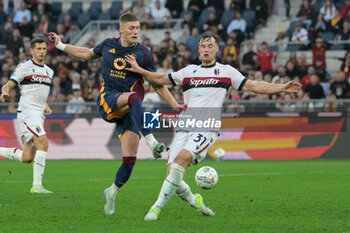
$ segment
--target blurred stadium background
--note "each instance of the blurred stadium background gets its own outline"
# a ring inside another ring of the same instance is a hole
[[[92,48],[106,37],[118,37],[118,17],[124,12],[134,12],[139,18],[142,26],[140,41],[153,52],[158,71],[167,73],[178,70],[192,63],[199,64],[197,45],[200,35],[206,31],[212,31],[220,36],[220,50],[217,61],[234,66],[251,80],[278,83],[296,80],[303,84],[303,89],[296,94],[258,95],[246,92],[228,91],[223,109],[223,122],[222,133],[218,141],[209,152],[210,157],[215,148],[221,147],[227,151],[224,159],[300,159],[323,158],[350,158],[350,153],[345,144],[348,137],[347,114],[350,104],[349,79],[350,57],[348,53],[350,33],[350,1],[346,0],[302,0],[290,1],[289,16],[284,0],[209,0],[205,1],[197,0],[80,1],[3,0],[0,6],[0,70],[1,86],[7,82],[16,65],[30,58],[30,38],[46,36],[49,31],[56,31],[64,42]],[[75,59],[57,50],[52,43],[48,43],[48,54],[45,62],[55,71],[49,102],[55,113],[46,120],[46,130],[51,143],[47,159],[107,159],[120,158],[120,146],[112,127],[99,118],[95,105],[101,82],[101,60],[87,62]],[[19,91],[14,88],[9,103],[0,105],[0,146],[20,147],[20,137],[15,117]],[[151,111],[157,109],[165,112],[166,105],[146,81],[145,110]],[[155,129],[156,138],[169,144],[174,132]],[[142,138],[139,158],[153,158]],[[180,103],[183,99],[181,88],[168,87]]]

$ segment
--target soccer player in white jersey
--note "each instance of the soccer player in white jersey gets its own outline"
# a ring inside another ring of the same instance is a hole
[[[45,115],[51,114],[52,112],[47,103],[47,99],[49,94],[53,74],[53,70],[43,63],[47,52],[47,45],[44,39],[38,38],[31,41],[31,49],[32,59],[23,63],[19,64],[13,73],[10,79],[2,88],[2,92],[0,97],[0,101],[3,102],[9,97],[10,90],[17,85],[20,89],[21,95],[17,111],[17,118],[22,136],[23,150],[15,148],[8,148],[0,147],[0,155],[9,159],[25,163],[29,163],[33,162],[33,185],[29,193],[46,194],[51,194],[52,192],[44,188],[42,184],[42,178],[44,173],[45,163],[48,147],[48,142],[44,128]]]
[[[219,49],[217,36],[206,32],[201,38],[199,44],[199,53],[203,63],[199,66],[195,65],[190,65],[178,71],[169,74],[153,73],[145,70],[139,67],[132,56],[127,55],[126,60],[131,66],[130,70],[139,73],[150,82],[161,85],[182,85],[184,97],[184,101],[188,106],[186,113],[190,108],[213,109],[219,111],[221,109],[227,89],[231,86],[239,91],[243,90],[252,92],[268,94],[283,92],[297,92],[301,87],[300,83],[292,81],[285,84],[274,84],[262,82],[255,82],[247,79],[233,67],[216,62],[216,55]],[[214,129],[206,132],[186,131],[178,130],[174,139],[170,147],[168,162],[168,170],[167,175],[155,204],[151,207],[144,219],[147,221],[152,220],[157,220],[160,212],[170,198],[175,193],[202,214],[210,216],[216,215],[212,210],[206,207],[200,194],[192,194],[190,188],[187,183],[183,181],[183,177],[185,170],[191,163],[195,164],[204,159],[208,150],[215,142],[218,135],[218,131]]]

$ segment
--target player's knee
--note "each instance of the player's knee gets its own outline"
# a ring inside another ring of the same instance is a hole
[[[34,140],[34,142],[38,150],[47,151],[48,149],[48,141],[45,135],[38,137]]]
[[[24,151],[22,154],[22,162],[25,163],[29,163],[33,162],[34,158],[34,157],[30,152]]]
[[[22,162],[25,163],[32,163],[33,161],[33,159],[28,157],[22,157]]]
[[[182,149],[174,161],[176,163],[183,167],[187,167],[191,163],[192,159],[192,153],[189,151],[185,149]]]
[[[131,94],[128,99],[128,104],[130,109],[131,109],[134,102],[138,100],[141,102],[142,102],[142,98],[143,98],[142,94],[136,92],[132,94]]]

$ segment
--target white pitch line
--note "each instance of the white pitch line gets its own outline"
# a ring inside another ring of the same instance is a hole
[[[341,175],[344,174],[350,174],[350,172],[262,172],[260,173],[243,173],[223,174],[219,175],[219,177],[223,177],[244,176],[260,176],[279,175],[314,175],[337,174]],[[45,180],[45,182],[50,182],[54,183],[59,182],[85,182],[90,181],[94,182],[103,181],[110,181],[114,179],[115,178],[112,177],[108,178],[99,178],[85,179],[65,180]],[[3,183],[29,183],[33,181],[31,180],[20,180],[16,181],[6,181],[0,182],[0,184]],[[136,179],[140,180],[147,179],[162,179],[166,177],[157,177],[153,176],[155,177],[131,177],[131,179]]]

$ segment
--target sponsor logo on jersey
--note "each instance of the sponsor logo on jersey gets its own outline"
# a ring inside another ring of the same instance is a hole
[[[50,86],[51,84],[51,78],[48,76],[36,74],[32,74],[34,75],[29,75],[24,77],[23,82],[22,80],[21,85],[34,84],[42,84]]]
[[[220,81],[214,78],[206,79],[196,79],[192,78],[190,81],[190,85],[193,86],[197,87],[198,86],[208,86],[217,84]]]
[[[40,82],[51,83],[48,81],[48,77],[43,76],[45,77],[34,75],[32,75],[31,81],[33,82],[37,82],[42,83]]]
[[[183,79],[182,85],[183,91],[186,91],[193,88],[213,88],[211,87],[218,88],[223,88],[227,89],[230,87],[231,83],[231,79],[227,77],[187,77]]]
[[[115,48],[108,50],[109,53],[115,54]]]
[[[110,75],[112,77],[125,79],[126,75],[126,73],[121,71],[113,70],[111,70]]]

